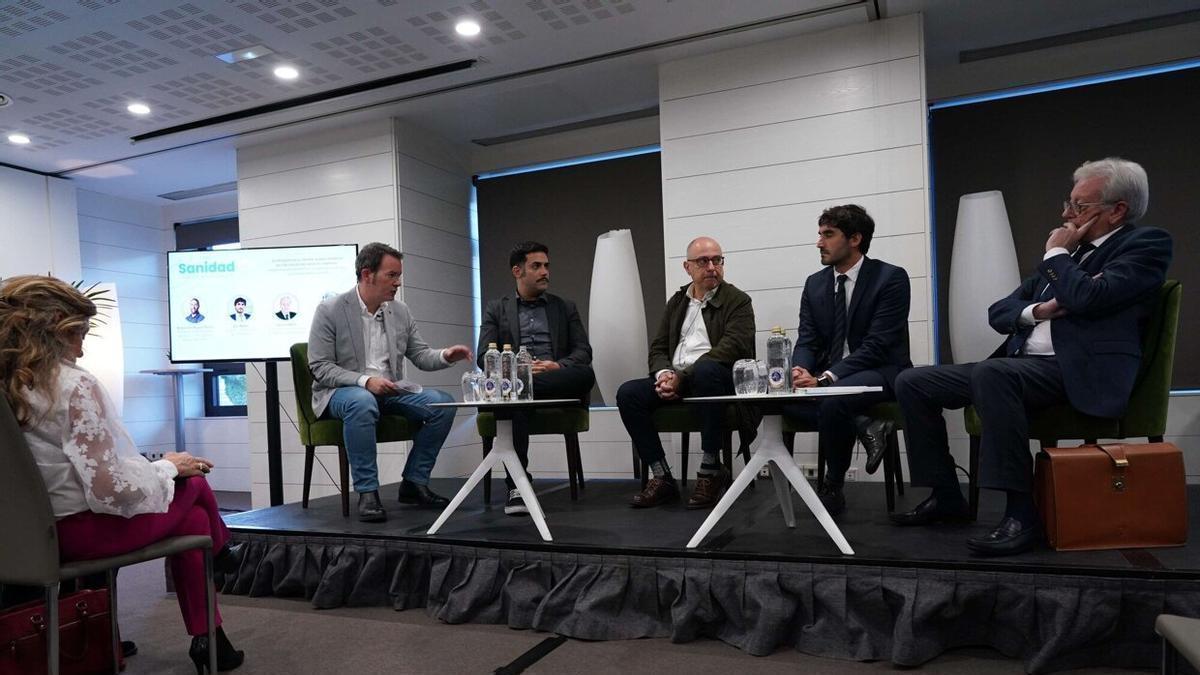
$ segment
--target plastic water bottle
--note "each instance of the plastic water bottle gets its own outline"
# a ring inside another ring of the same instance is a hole
[[[519,351],[516,356],[515,398],[521,400],[533,399],[533,389],[532,376],[533,358],[525,346],[521,346]]]
[[[771,334],[767,341],[767,358],[768,390],[770,394],[786,394],[791,393],[791,372],[790,363],[792,351],[792,342],[786,335],[782,327],[777,326],[772,328]]]
[[[487,401],[494,401],[499,400],[501,383],[501,359],[496,343],[489,343],[487,352],[485,353],[484,360],[483,399]]]
[[[500,356],[501,377],[500,382],[501,400],[507,401],[515,399],[514,392],[514,382],[516,371],[516,355],[512,352],[510,344],[505,344]]]

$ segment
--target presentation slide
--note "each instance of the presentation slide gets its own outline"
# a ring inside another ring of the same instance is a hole
[[[288,359],[291,344],[307,341],[313,313],[323,300],[345,292],[354,286],[354,263],[357,253],[357,245],[323,246],[168,252],[169,317],[171,362],[178,363]]]

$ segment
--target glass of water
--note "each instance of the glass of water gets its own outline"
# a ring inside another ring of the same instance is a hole
[[[765,392],[766,376],[765,369],[760,366],[760,362],[750,359],[742,359],[735,363],[733,369],[733,377],[735,388],[735,393],[739,396],[747,396]],[[759,391],[762,386],[762,392]]]
[[[769,393],[769,370],[766,362],[762,360],[757,361],[758,377],[757,393],[764,395]]]
[[[465,402],[475,402],[482,399],[480,390],[482,375],[480,371],[476,370],[471,370],[463,374],[461,381],[463,400]]]

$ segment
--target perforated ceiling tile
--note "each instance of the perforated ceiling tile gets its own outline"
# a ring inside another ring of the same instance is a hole
[[[277,91],[290,92],[299,89],[307,89],[337,82],[343,79],[341,76],[311,62],[286,51],[279,51],[262,58],[240,61],[226,67],[230,70],[239,73],[253,80],[257,86],[268,86]],[[287,64],[299,70],[301,74],[299,79],[288,81],[280,80],[273,75],[273,71],[277,66]]]
[[[460,53],[489,44],[496,45],[526,37],[513,23],[483,0],[476,0],[465,5],[455,5],[445,9],[407,18],[407,22],[427,36],[453,52]],[[454,24],[465,18],[473,18],[480,22],[483,29],[481,38],[465,39],[454,34]],[[386,6],[404,4],[388,0],[377,0],[380,4]]]
[[[85,110],[92,110],[127,120],[129,125],[146,126],[161,126],[163,122],[176,122],[196,115],[192,110],[168,103],[164,99],[130,91],[127,91],[83,103],[79,107]],[[139,102],[148,105],[152,111],[151,115],[135,116],[128,112],[127,107],[131,102]]]
[[[144,34],[196,55],[205,57],[236,50],[264,42],[259,37],[225,20],[190,3],[185,3],[177,7],[127,22],[128,26]]]
[[[45,28],[69,19],[67,15],[57,10],[47,8],[34,0],[0,0],[0,36],[15,37]]]
[[[357,31],[312,43],[313,47],[366,74],[422,62],[428,60],[428,56],[381,27],[374,27],[363,31]]]
[[[22,121],[22,127],[32,131],[34,135],[68,136],[76,139],[93,140],[116,134],[128,133],[127,127],[98,118],[86,113],[66,108],[56,110],[29,117]]]
[[[42,61],[30,55],[23,55],[0,60],[0,81],[14,83],[16,90],[29,89],[51,95],[60,95],[82,90],[92,86],[104,84],[99,79],[81,74],[75,71],[63,68],[55,64]],[[12,94],[20,100],[20,94]]]
[[[5,148],[10,150],[14,148],[28,152],[35,152],[41,150],[46,150],[69,145],[69,141],[50,135],[42,133],[31,132],[30,129],[22,127],[10,127],[0,126],[0,137],[7,137],[10,133],[19,132],[30,136],[31,143],[21,146],[14,146],[10,145]]]
[[[336,0],[227,0],[243,11],[254,16],[286,33],[292,33],[330,23],[356,15],[356,13]]]
[[[551,27],[558,30],[589,23],[594,20],[604,20],[636,11],[633,3],[628,0],[531,0],[525,5]]]
[[[47,47],[48,50],[80,63],[92,66],[107,73],[123,77],[130,77],[172,66],[178,65],[178,61],[147,48],[141,47],[105,31],[99,31]]]
[[[93,11],[114,5],[119,4],[122,0],[77,0],[77,4],[80,6]]]
[[[153,85],[151,88],[163,94],[175,97],[210,110],[221,110],[227,108],[237,108],[263,100],[262,95],[250,89],[207,73],[198,73],[184,77]]]

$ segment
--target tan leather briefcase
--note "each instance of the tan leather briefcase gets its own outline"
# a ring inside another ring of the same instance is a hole
[[[1185,545],[1187,534],[1187,505],[1185,472],[1181,450],[1172,443],[1086,445],[1072,448],[1046,448],[1037,455],[1035,469],[1035,494],[1049,543],[1057,550],[1085,550],[1177,546]]]

